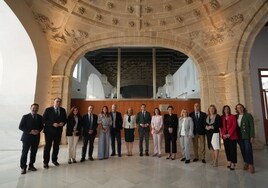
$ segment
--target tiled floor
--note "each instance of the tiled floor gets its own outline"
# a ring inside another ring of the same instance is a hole
[[[226,167],[225,155],[223,149],[220,153],[219,167],[213,167],[209,165],[210,156],[207,151],[207,165],[200,162],[185,164],[178,159],[173,161],[167,160],[164,155],[161,159],[147,156],[139,157],[138,152],[138,140],[135,140],[135,144],[134,149],[135,155],[131,157],[124,155],[120,158],[116,156],[105,160],[86,161],[83,163],[71,164],[67,164],[67,153],[66,146],[61,146],[59,157],[60,166],[56,167],[51,164],[48,170],[42,168],[42,160],[43,148],[40,148],[38,152],[37,161],[35,165],[38,171],[34,172],[28,172],[24,175],[20,175],[19,160],[21,151],[0,151],[0,188],[24,187],[31,188],[40,188],[73,187],[80,188],[89,187],[126,188],[130,187],[135,188],[142,187],[140,188],[148,187],[189,188],[193,187],[204,188],[232,187],[233,188],[241,187],[246,188],[264,188],[268,187],[268,149],[254,151],[254,155],[256,167],[256,173],[252,175],[242,170],[242,163],[240,153],[238,150],[239,157],[238,158],[239,162],[235,171],[230,171]],[[81,150],[81,143],[79,143],[77,160],[80,160]],[[97,141],[95,145],[94,155],[96,159],[97,147]],[[152,143],[150,141],[150,154],[153,154]],[[123,141],[123,151],[125,151],[125,146]]]

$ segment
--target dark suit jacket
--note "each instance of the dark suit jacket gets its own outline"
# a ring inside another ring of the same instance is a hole
[[[65,125],[67,117],[66,116],[66,112],[64,108],[60,107],[60,114],[58,117],[53,106],[46,108],[46,109],[43,115],[43,120],[45,125],[44,129],[44,133],[47,134],[56,134],[58,132],[62,132],[62,128],[64,127],[55,127],[54,128],[53,123],[58,123],[63,122]]]
[[[188,115],[193,119],[194,125],[194,131],[193,129],[194,135],[205,135],[206,133],[206,128],[205,130],[206,124],[206,115],[207,117],[206,113],[200,111],[199,113],[199,117],[197,120],[195,112],[192,112]]]
[[[207,134],[218,133],[220,133],[221,123],[222,125],[221,118],[217,113],[215,119],[214,123],[209,123],[209,117],[206,118],[206,126],[210,126],[209,125],[214,127],[214,129],[207,130]]]
[[[42,131],[43,127],[43,125],[42,116],[38,114],[36,115],[36,119],[33,119],[32,115],[30,112],[29,114],[23,115],[23,116],[19,125],[19,129],[24,132],[23,133],[21,139],[21,141],[26,141],[36,137],[37,138],[39,139],[40,137],[40,132],[38,135],[34,135],[30,134],[31,130],[38,130],[39,132]]]
[[[73,134],[73,130],[76,123],[74,116],[68,116],[67,121],[67,122],[66,136],[72,136]],[[77,117],[78,117],[78,124],[76,129],[78,132],[77,131],[76,136],[80,136],[81,135],[82,123],[82,118],[79,114]]]
[[[171,134],[177,135],[178,123],[178,119],[177,114],[173,114],[170,116],[169,114],[165,114],[164,117],[163,121],[164,127],[164,134],[166,134],[164,135],[169,134],[168,128],[173,128],[173,133]]]
[[[249,113],[244,113],[244,114],[241,120],[241,124],[239,128],[239,126],[237,126],[238,130],[238,133],[239,139],[247,139],[254,138],[255,136],[254,121],[253,116]],[[238,119],[238,114],[237,117]]]
[[[113,125],[113,121],[114,123],[113,118],[113,114],[114,113],[110,112],[110,115],[112,119],[112,126],[110,128],[111,131],[120,131],[122,129],[122,125],[123,121],[122,120],[122,116],[120,112],[116,112],[115,127],[114,129]]]
[[[136,121],[137,126],[138,124],[139,129],[143,127],[140,126],[140,124],[146,124],[150,125],[151,123],[151,117],[150,113],[146,111],[145,113],[145,117],[144,118],[142,112],[140,112],[137,114]],[[146,127],[146,128],[150,128],[148,127],[150,126]]]
[[[89,136],[88,131],[89,133],[90,128],[90,124],[88,114],[85,114],[82,119],[82,124],[83,136]],[[93,119],[92,123],[93,123],[92,127],[93,133],[91,134],[96,135],[97,133],[98,122],[97,124],[98,116],[95,114],[91,114],[93,115]]]

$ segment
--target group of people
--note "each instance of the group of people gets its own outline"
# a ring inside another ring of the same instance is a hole
[[[47,108],[42,116],[38,114],[39,104],[31,104],[31,112],[22,117],[19,127],[23,132],[21,139],[23,144],[20,162],[21,174],[25,174],[27,169],[27,156],[30,149],[31,152],[28,170],[33,171],[37,170],[34,166],[37,151],[40,139],[40,133],[43,129],[45,136],[45,143],[43,157],[43,168],[49,169],[50,153],[53,144],[53,149],[51,158],[54,165],[59,167],[58,158],[59,148],[63,127],[67,123],[66,133],[68,145],[68,164],[76,163],[76,156],[77,144],[80,137],[83,137],[82,155],[79,162],[85,162],[88,147],[88,159],[93,161],[94,141],[98,131],[98,149],[97,158],[100,160],[106,159],[117,154],[119,158],[122,156],[121,149],[121,130],[124,129],[125,140],[127,151],[127,156],[132,156],[135,129],[138,128],[139,138],[139,154],[142,158],[143,155],[149,156],[149,135],[152,134],[154,146],[154,150],[153,157],[161,158],[162,154],[162,135],[164,135],[166,159],[176,160],[177,150],[177,139],[179,139],[181,150],[181,162],[190,163],[190,146],[192,141],[193,146],[194,156],[193,163],[200,160],[206,164],[205,156],[206,152],[205,146],[207,136],[207,145],[212,155],[212,164],[214,167],[218,166],[218,161],[221,137],[223,139],[225,151],[228,163],[227,167],[234,171],[237,160],[237,143],[239,144],[244,162],[244,170],[248,170],[252,173],[255,172],[253,161],[252,143],[254,138],[254,123],[252,115],[247,112],[245,107],[241,104],[236,104],[236,109],[237,115],[233,115],[229,106],[224,106],[221,117],[217,112],[217,108],[213,105],[209,106],[207,114],[201,111],[199,103],[194,104],[194,111],[190,113],[185,109],[182,109],[180,116],[173,113],[173,106],[168,106],[166,114],[162,116],[159,108],[155,108],[152,116],[146,109],[146,105],[142,103],[140,112],[134,115],[132,108],[129,108],[123,117],[117,110],[117,105],[113,103],[110,113],[107,106],[103,106],[102,111],[99,115],[93,114],[94,106],[89,105],[87,114],[81,116],[77,107],[72,107],[67,117],[66,110],[61,107],[61,98],[55,98],[53,106]],[[143,140],[145,140],[145,150],[143,147]],[[110,142],[112,151],[110,156]],[[117,150],[115,148],[117,141]]]

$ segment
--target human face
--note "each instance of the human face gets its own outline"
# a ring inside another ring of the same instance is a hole
[[[209,111],[210,115],[216,114],[215,113],[215,108],[211,106],[210,108],[209,106]]]
[[[172,115],[171,114],[173,113],[173,109],[172,108],[168,108],[168,114]]]
[[[114,103],[112,106],[112,112],[116,112],[117,107]]]
[[[194,110],[195,112],[199,112],[200,110],[200,105],[201,104],[198,103],[194,104]]]
[[[103,107],[103,110],[104,114],[107,114],[108,110],[106,107]]]
[[[129,116],[130,115],[132,114],[132,108],[128,108],[127,112]]]
[[[93,111],[93,106],[89,106],[88,108],[88,112],[90,115]]]
[[[239,114],[243,114],[244,113],[244,109],[243,106],[239,105],[238,106],[237,104],[236,109]]]
[[[58,98],[54,100],[54,107],[60,107],[61,105],[61,99]]]
[[[229,115],[230,114],[230,110],[229,107],[226,106],[224,109],[224,113],[225,115]]]
[[[76,108],[74,108],[73,113],[75,115],[79,114],[78,113],[78,109]]]
[[[188,114],[187,110],[183,110],[182,113],[182,117],[187,117],[188,115]]]
[[[36,105],[32,105],[34,106],[31,106],[31,113],[33,114],[37,114],[39,109],[40,108]]]
[[[141,107],[141,111],[145,111],[146,109],[145,105],[142,105]]]

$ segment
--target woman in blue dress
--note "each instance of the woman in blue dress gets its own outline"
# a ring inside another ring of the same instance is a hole
[[[110,127],[112,124],[112,120],[110,115],[108,111],[108,107],[107,106],[103,106],[102,111],[98,116],[99,132],[98,150],[98,159],[100,160],[104,159],[108,159],[109,157],[110,138]]]

